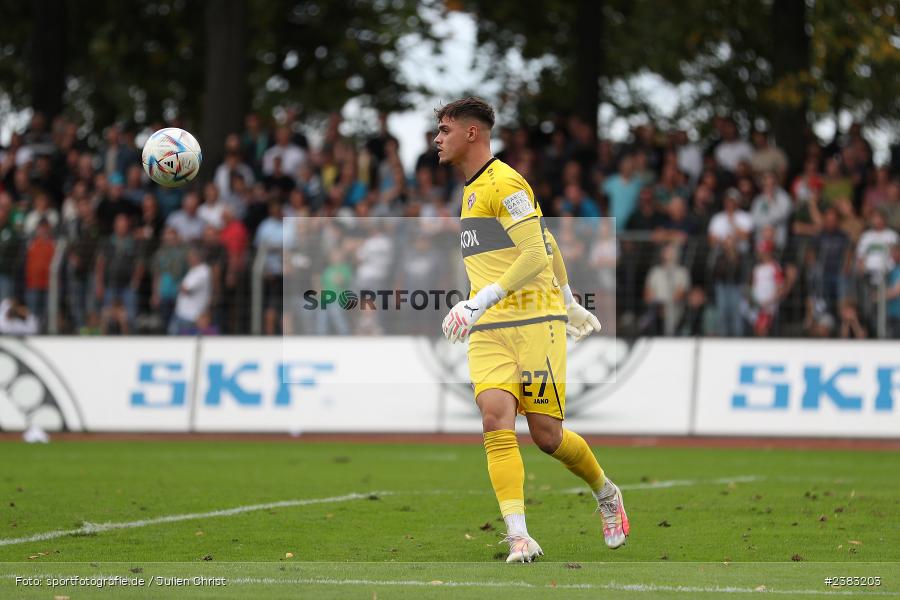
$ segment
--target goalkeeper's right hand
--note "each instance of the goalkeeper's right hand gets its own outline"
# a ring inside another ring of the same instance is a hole
[[[577,342],[594,332],[601,332],[601,325],[597,317],[578,303],[571,291],[570,286],[567,284],[561,288],[563,293],[567,313],[568,321],[566,325],[566,330],[569,335],[573,337],[573,341]]]

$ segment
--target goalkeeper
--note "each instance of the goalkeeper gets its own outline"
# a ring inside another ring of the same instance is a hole
[[[506,526],[510,552],[506,562],[529,562],[544,553],[525,527],[524,468],[514,429],[517,412],[526,416],[532,439],[541,450],[555,458],[587,483],[597,501],[606,545],[614,549],[623,545],[630,529],[619,488],[607,478],[584,438],[562,427],[565,411],[566,332],[576,340],[600,330],[599,320],[576,301],[568,284],[565,266],[554,239],[545,224],[531,188],[519,173],[490,154],[490,132],[495,120],[492,107],[479,98],[463,98],[437,109],[438,131],[435,141],[441,164],[453,164],[466,176],[461,213],[461,250],[473,294],[455,305],[443,321],[443,334],[452,342],[468,341],[469,372],[482,418],[488,471]]]

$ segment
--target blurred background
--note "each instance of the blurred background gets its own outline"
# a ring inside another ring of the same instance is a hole
[[[0,332],[7,334],[279,334],[285,331],[282,296],[285,270],[302,263],[310,238],[291,229],[286,217],[339,217],[343,233],[365,236],[365,217],[420,217],[446,223],[434,236],[451,232],[461,204],[461,175],[439,165],[432,144],[435,106],[466,94],[485,96],[497,109],[495,153],[529,179],[546,215],[596,223],[585,231],[563,225],[557,235],[575,285],[615,289],[617,329],[620,336],[900,337],[900,104],[900,28],[897,3],[771,0],[760,2],[551,1],[526,11],[519,2],[368,0],[341,2],[250,0],[79,3],[69,0],[0,1],[0,49]],[[196,183],[173,191],[150,184],[140,165],[140,148],[149,133],[166,125],[193,131],[204,149],[204,163]],[[347,287],[369,266],[391,282],[405,266],[355,251],[340,257]],[[209,268],[202,305],[179,300],[185,275],[204,264]],[[345,332],[291,323],[286,333],[331,334]],[[615,217],[614,232],[601,226],[597,217]]]

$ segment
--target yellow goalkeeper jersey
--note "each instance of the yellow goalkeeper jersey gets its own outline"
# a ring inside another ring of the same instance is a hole
[[[546,231],[546,225],[540,208],[529,185],[521,175],[502,161],[492,158],[465,184],[462,200],[460,246],[471,288],[470,298],[483,287],[499,280],[519,256],[519,251],[507,232],[512,228],[527,220],[538,218],[542,231]],[[537,276],[488,310],[471,330],[475,331],[503,327],[511,327],[552,320],[566,320],[566,312],[560,289],[553,272],[552,260]],[[544,238],[548,255],[552,255],[552,248]]]

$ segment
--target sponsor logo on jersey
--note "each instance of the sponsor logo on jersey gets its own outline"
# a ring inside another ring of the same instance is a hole
[[[460,240],[461,248],[465,249],[471,247],[480,245],[477,238],[477,231],[473,229],[469,230],[465,230],[460,233]]]
[[[468,209],[472,209],[473,206],[476,200],[476,196],[474,191],[469,196],[467,200],[467,203]]]

